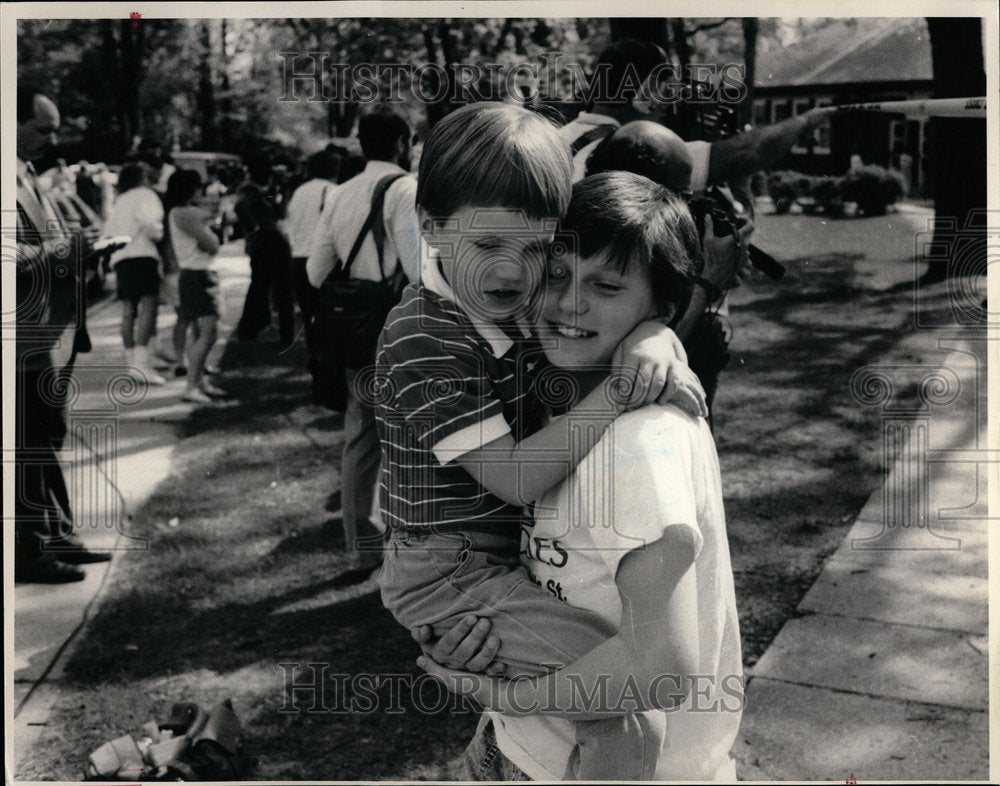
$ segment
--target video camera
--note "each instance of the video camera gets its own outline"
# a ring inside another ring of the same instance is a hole
[[[740,132],[737,110],[731,105],[719,100],[711,101],[702,99],[697,102],[675,102],[668,107],[668,111],[662,119],[666,125],[686,140],[700,140],[714,142],[734,136]],[[689,208],[695,220],[700,236],[704,236],[705,216],[711,216],[715,237],[734,236],[739,229],[746,224],[746,219],[738,215],[731,200],[718,187],[711,187],[704,197],[688,197]],[[749,258],[752,265],[773,280],[781,280],[787,269],[771,256],[753,244],[748,247]],[[711,95],[710,85],[704,82],[700,88],[693,88],[698,95]]]
[[[714,236],[718,238],[727,237],[736,237],[738,230],[746,224],[747,220],[736,213],[734,206],[720,189],[713,187],[706,192],[707,196],[686,195],[686,199],[700,237],[704,237],[706,218],[711,216]],[[752,244],[748,248],[748,253],[751,264],[771,279],[778,280],[782,278],[786,271],[785,267],[771,256]]]

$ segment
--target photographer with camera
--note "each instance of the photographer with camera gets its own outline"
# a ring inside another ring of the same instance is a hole
[[[753,202],[746,182],[749,176],[786,156],[799,137],[819,126],[834,108],[815,109],[782,122],[712,142],[699,140],[685,141],[663,123],[663,106],[656,103],[649,82],[658,68],[668,61],[665,52],[655,44],[626,39],[613,43],[599,57],[594,77],[607,77],[607,91],[597,91],[602,99],[561,129],[574,155],[574,179],[602,171],[625,170],[644,175],[678,192],[694,192],[688,200],[702,237],[706,261],[687,310],[675,330],[685,343],[692,369],[699,375],[711,408],[719,375],[728,362],[728,336],[720,315],[726,313],[725,292],[739,285],[753,265],[775,280],[785,273],[780,264],[748,243],[753,230]],[[718,186],[728,181],[731,193],[741,201],[745,215],[738,215],[731,199]],[[630,86],[637,80],[642,84],[638,88]]]
[[[68,231],[56,209],[39,186],[32,160],[40,159],[55,142],[60,119],[56,104],[39,91],[21,84],[17,97],[17,178],[15,403],[17,428],[15,456],[15,582],[60,583],[79,581],[86,577],[79,565],[110,560],[110,553],[89,551],[74,531],[73,515],[58,453],[66,435],[66,405],[76,354],[91,350],[85,323],[86,302],[83,281],[84,260],[91,252],[81,234]]]
[[[703,250],[704,266],[695,283],[687,309],[674,329],[685,345],[691,369],[697,374],[705,391],[710,413],[720,373],[728,361],[728,339],[718,311],[727,291],[740,285],[750,272],[750,255],[749,238],[753,230],[752,222],[737,215],[719,200],[706,196],[694,196],[685,190],[692,168],[691,156],[685,143],[670,129],[650,121],[636,121],[623,127],[599,143],[586,162],[586,175],[610,171],[629,171],[649,178],[685,195],[697,227]]]
[[[607,91],[596,91],[601,98],[561,129],[561,133],[571,146],[574,157],[574,180],[584,177],[587,159],[601,141],[620,128],[635,121],[650,120],[670,125],[662,115],[667,104],[659,101],[648,83],[656,69],[669,61],[664,50],[655,44],[631,39],[623,39],[613,43],[598,56],[594,77],[607,76]],[[698,193],[709,186],[738,180],[770,166],[788,154],[799,138],[819,127],[837,108],[823,106],[782,121],[711,142],[698,140],[684,141],[691,158],[691,171],[687,188]],[[629,86],[637,79],[642,85],[638,88]]]

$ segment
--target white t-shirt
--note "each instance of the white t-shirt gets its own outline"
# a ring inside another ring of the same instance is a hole
[[[337,186],[332,181],[321,178],[314,178],[300,185],[291,196],[288,206],[285,228],[290,242],[292,257],[308,257],[312,250],[313,240],[326,200]]]
[[[711,144],[705,141],[684,142],[692,161],[692,168],[689,189],[694,192],[704,191],[708,184],[709,165]],[[584,134],[599,126],[608,125],[618,128],[621,124],[617,120],[607,115],[585,112],[581,112],[575,119],[561,128],[560,132],[569,145]],[[605,137],[590,142],[573,156],[574,182],[581,180],[585,176],[587,159]]]
[[[123,235],[131,237],[130,243],[112,254],[108,263],[113,267],[122,259],[149,257],[159,260],[160,256],[155,243],[163,237],[164,210],[159,196],[150,187],[138,186],[118,195],[113,204],[103,230],[103,234],[109,237]]]
[[[683,707],[665,713],[666,734],[655,780],[736,780],[730,753],[742,715],[743,677],[740,638],[717,455],[706,420],[691,417],[674,406],[649,406],[620,416],[589,455],[567,479],[536,502],[534,527],[523,532],[521,559],[534,581],[567,603],[596,612],[614,625],[621,625],[622,606],[615,578],[619,564],[629,551],[658,540],[669,525],[689,526],[696,547],[697,629],[689,633],[700,643],[695,688]],[[501,751],[534,780],[562,779],[575,743],[574,722],[540,714],[512,719],[493,713],[496,736]]]

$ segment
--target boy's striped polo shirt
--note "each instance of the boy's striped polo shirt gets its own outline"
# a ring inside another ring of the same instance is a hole
[[[482,487],[455,459],[509,433],[518,441],[537,428],[543,417],[541,405],[535,400],[526,374],[518,372],[518,360],[528,348],[523,338],[515,339],[501,330],[489,331],[477,328],[455,303],[423,285],[408,286],[399,305],[390,313],[380,339],[372,394],[376,404],[376,421],[382,448],[381,506],[386,526],[396,528],[432,528],[442,532],[497,524],[499,532],[518,529],[524,515],[523,508],[506,503]]]

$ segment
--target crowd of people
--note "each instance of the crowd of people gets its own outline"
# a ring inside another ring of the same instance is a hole
[[[296,306],[301,316],[316,400],[345,413],[338,501],[349,555],[361,572],[378,569],[383,603],[424,647],[423,667],[488,708],[465,757],[470,780],[734,778],[729,750],[739,724],[742,665],[718,463],[708,417],[727,349],[720,315],[727,292],[747,275],[753,208],[739,181],[774,162],[826,116],[822,109],[718,142],[686,141],[659,123],[639,91],[593,106],[561,128],[516,102],[475,102],[452,112],[431,128],[416,176],[410,172],[413,133],[403,116],[384,105],[362,115],[357,132],[363,160],[331,145],[308,158],[308,176],[293,189],[277,182],[275,162],[265,154],[249,159],[244,180],[211,190],[198,173],[140,153],[122,167],[105,234],[125,236],[110,256],[122,305],[121,337],[129,362],[150,384],[162,384],[151,349],[160,297],[166,294],[178,314],[170,355],[186,382],[184,400],[205,404],[226,393],[211,383],[207,358],[218,337],[218,279],[212,264],[225,234],[217,203],[228,196],[249,257],[251,280],[235,337],[254,342],[276,314],[281,349],[296,341]],[[73,282],[33,299],[32,283],[60,259],[47,205],[30,163],[58,127],[58,112],[47,96],[18,91],[18,423],[31,424],[18,447],[17,581],[61,582],[82,579],[80,564],[110,557],[87,550],[77,537],[57,455],[66,408],[49,379],[71,374],[76,353],[87,349],[85,309]],[[684,195],[729,183],[735,231],[720,234],[695,221]],[[620,40],[601,56],[614,78],[628,67],[644,79],[666,55],[652,45]],[[639,688],[627,705],[580,708],[578,684],[592,685],[602,674],[611,677],[608,695],[620,695],[629,679]],[[708,677],[708,688],[692,690],[691,675]]]

